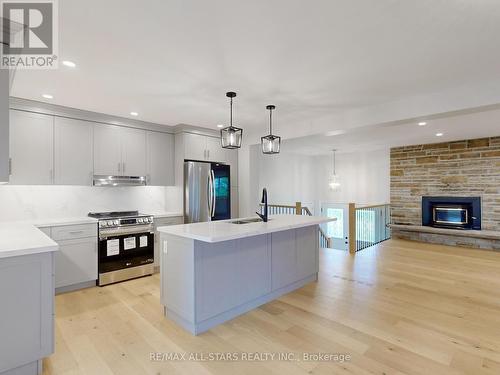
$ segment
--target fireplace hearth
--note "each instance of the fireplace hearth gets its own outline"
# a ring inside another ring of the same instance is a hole
[[[468,229],[481,230],[481,197],[452,197],[430,196],[424,196],[422,199],[422,225],[441,228],[460,229]]]

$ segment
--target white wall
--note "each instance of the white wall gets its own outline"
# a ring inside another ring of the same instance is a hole
[[[243,166],[253,172],[254,177],[245,179],[248,184],[247,191],[240,193],[240,207],[246,207],[246,211],[241,211],[240,216],[252,215],[258,205],[262,188],[267,187],[269,196],[269,202],[275,204],[293,204],[297,201],[305,202],[315,212],[319,212],[320,202],[370,204],[390,202],[390,165],[389,150],[382,150],[341,154],[337,154],[337,173],[341,178],[341,190],[333,192],[328,189],[328,179],[332,169],[332,156],[309,156],[283,152],[277,155],[263,155],[260,151],[258,146],[251,146],[246,154],[248,158]],[[240,178],[246,178],[246,171],[241,169]]]
[[[181,189],[174,187],[97,187],[75,186],[19,186],[1,185],[0,190],[0,221],[51,219],[86,216],[91,211],[138,210],[144,213],[151,214],[167,211],[182,212],[182,202]]]
[[[388,149],[374,151],[339,154],[336,157],[336,171],[341,180],[341,187],[339,191],[331,191],[328,187],[328,179],[332,169],[332,156],[319,156],[315,157],[316,168],[317,198],[321,201],[346,203],[351,202],[358,204],[369,204],[388,203],[390,200],[390,151]]]

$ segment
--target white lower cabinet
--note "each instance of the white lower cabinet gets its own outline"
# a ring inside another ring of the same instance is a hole
[[[65,290],[72,290],[87,286],[84,283],[94,282],[98,277],[98,252],[97,224],[87,224],[67,225],[39,228],[59,244],[59,251],[55,252],[55,287]]]
[[[97,238],[84,238],[80,239],[59,241],[59,250],[56,254],[55,259],[55,287],[59,288],[96,280],[98,276],[97,273]]]

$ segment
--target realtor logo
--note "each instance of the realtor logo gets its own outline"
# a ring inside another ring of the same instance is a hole
[[[2,32],[2,47],[1,68],[42,69],[52,69],[57,68],[57,4],[56,0],[33,0],[29,1],[11,0],[3,0],[1,3],[1,14],[4,24]]]

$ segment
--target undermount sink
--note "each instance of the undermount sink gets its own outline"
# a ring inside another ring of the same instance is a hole
[[[246,224],[259,222],[263,222],[264,221],[260,218],[252,218],[250,219],[246,219],[233,221],[230,223],[235,224]]]

